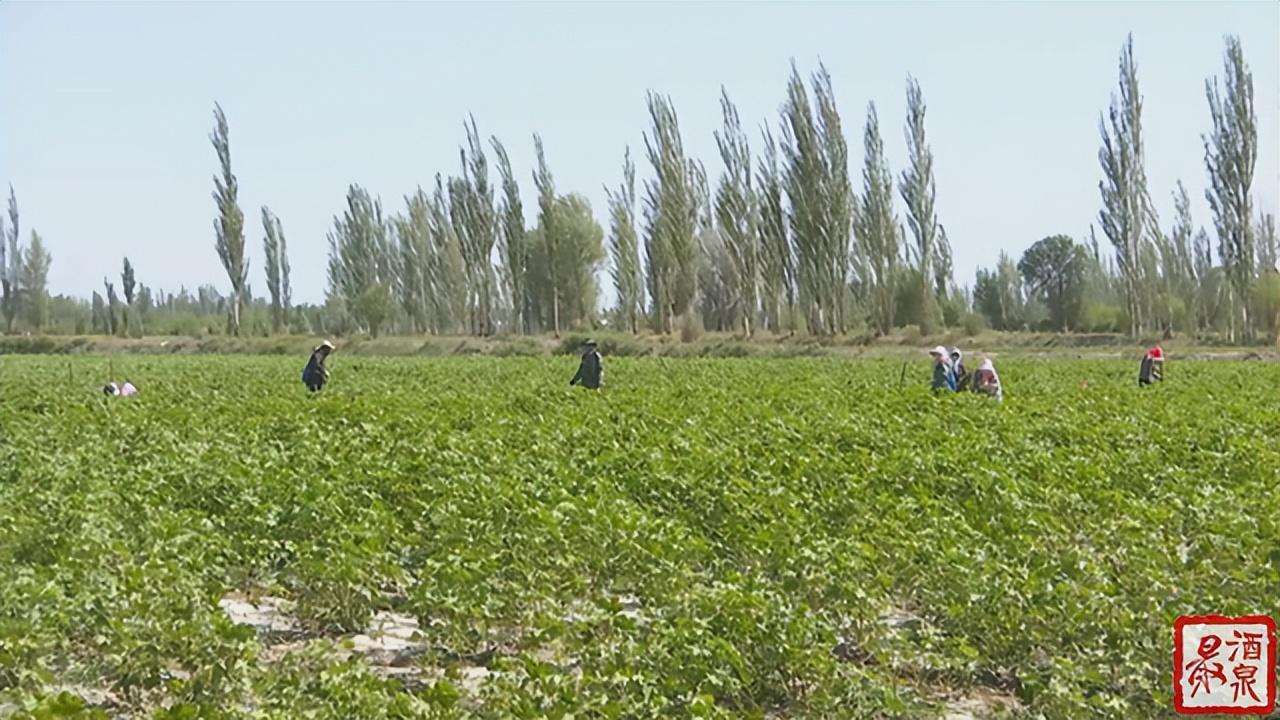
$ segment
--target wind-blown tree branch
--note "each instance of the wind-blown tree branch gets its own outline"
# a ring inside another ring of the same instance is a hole
[[[936,188],[933,170],[933,155],[926,141],[924,123],[926,107],[919,85],[915,78],[909,76],[907,83],[908,110],[905,131],[909,157],[909,166],[900,176],[899,190],[907,208],[907,219],[915,241],[915,250],[921,282],[921,332],[927,335],[932,333],[936,302],[935,280],[933,268],[938,252],[938,224],[934,208]]]
[[[782,182],[778,162],[777,144],[766,123],[762,128],[763,150],[757,165],[759,220],[758,224],[762,297],[765,323],[775,333],[780,332],[783,324],[782,305],[784,298],[788,318],[794,309],[794,282],[793,253],[788,235],[783,199]]]
[[[872,300],[872,322],[880,335],[888,334],[894,327],[896,280],[901,253],[899,226],[893,207],[893,181],[886,158],[874,103],[869,103],[864,138],[863,193],[856,228],[859,244],[865,255],[868,274],[867,282]]]
[[[745,337],[751,337],[757,306],[757,289],[759,281],[759,236],[757,224],[757,205],[752,185],[752,162],[748,141],[741,127],[737,110],[722,87],[721,107],[724,125],[723,130],[715,132],[715,139],[725,167],[715,198],[715,211],[724,247],[731,261],[733,270],[731,297]]]
[[[644,282],[640,263],[638,237],[635,222],[636,201],[635,178],[635,167],[628,147],[624,153],[623,179],[616,192],[605,188],[610,210],[610,253],[612,261],[612,276],[618,304],[618,319],[630,333],[638,333],[644,306]]]
[[[672,333],[674,318],[687,310],[696,295],[696,254],[695,231],[699,210],[694,177],[697,169],[685,157],[676,114],[670,99],[650,92],[647,99],[652,128],[644,136],[647,155],[654,172],[654,179],[645,183],[645,250],[648,274],[647,283],[658,327],[664,333]]]
[[[48,274],[52,261],[52,257],[45,247],[42,238],[36,231],[32,230],[22,269],[21,285],[28,325],[33,332],[41,332],[48,318],[49,297],[48,292]]]
[[[1124,284],[1130,335],[1136,336],[1146,328],[1146,309],[1143,302],[1146,293],[1142,262],[1146,253],[1155,219],[1147,187],[1141,125],[1142,98],[1138,87],[1137,70],[1133,55],[1133,42],[1130,34],[1121,53],[1118,96],[1113,95],[1107,119],[1100,119],[1101,147],[1098,155],[1104,176],[1099,186],[1103,204],[1099,217],[1103,230],[1113,245]]]
[[[391,293],[394,283],[391,249],[386,236],[386,226],[380,201],[374,201],[362,187],[351,185],[347,197],[347,208],[342,217],[335,217],[333,230],[328,235],[330,248],[329,271],[329,296],[338,300],[357,326],[376,336],[395,310]]]
[[[16,197],[11,184],[8,205],[9,224],[7,238],[0,238],[0,284],[3,290],[3,297],[0,306],[6,322],[6,332],[10,334],[13,330],[13,324],[21,309],[21,300],[20,277],[22,261],[22,250],[20,242],[20,225]]]
[[[1206,81],[1206,94],[1211,111],[1212,133],[1203,137],[1206,164],[1211,184],[1204,193],[1213,213],[1219,242],[1219,255],[1231,286],[1234,305],[1239,314],[1233,312],[1231,325],[1233,341],[1252,333],[1249,308],[1255,267],[1251,187],[1257,155],[1257,138],[1252,76],[1245,62],[1239,38],[1227,37],[1224,64],[1224,90],[1220,93],[1217,77]]]
[[[261,210],[264,233],[264,247],[266,280],[271,302],[272,328],[274,332],[279,333],[287,326],[289,309],[288,266],[286,243],[280,220],[271,212],[267,206],[263,206]]]
[[[563,279],[558,264],[561,258],[559,247],[560,233],[555,223],[556,217],[556,199],[554,179],[545,158],[544,146],[540,135],[534,133],[534,141],[537,166],[534,171],[533,176],[539,199],[539,229],[546,259],[545,273],[545,281],[550,293],[552,327],[554,336],[558,338],[561,330],[560,313]]]
[[[231,157],[229,145],[229,127],[221,105],[215,104],[215,125],[210,138],[218,157],[221,176],[215,175],[213,197],[218,210],[218,216],[214,221],[216,250],[232,286],[229,326],[231,334],[239,336],[241,308],[244,301],[247,282],[248,261],[244,253],[243,214],[237,202],[238,184],[231,168]]]
[[[121,279],[121,289],[124,295],[125,301],[123,309],[125,335],[130,336],[142,333],[142,329],[138,323],[135,305],[137,283],[133,266],[126,256],[123,260]]]
[[[501,239],[500,252],[504,265],[504,272],[511,300],[513,325],[518,333],[529,333],[531,326],[529,311],[528,278],[529,251],[522,203],[519,190],[506,150],[498,138],[492,137],[491,144],[497,158],[502,187],[503,197],[499,211],[501,216]]]

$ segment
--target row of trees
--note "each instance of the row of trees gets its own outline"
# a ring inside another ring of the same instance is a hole
[[[1275,338],[1280,327],[1280,277],[1277,273],[1278,248],[1273,215],[1254,214],[1251,188],[1258,149],[1252,79],[1238,38],[1226,39],[1224,75],[1205,81],[1212,129],[1203,139],[1208,186],[1205,192],[1217,237],[1216,252],[1208,233],[1193,223],[1188,193],[1180,180],[1173,190],[1175,218],[1166,233],[1152,205],[1146,174],[1142,132],[1142,102],[1131,36],[1120,54],[1118,90],[1100,123],[1101,143],[1099,158],[1103,172],[1099,223],[1114,252],[1105,260],[1091,228],[1090,245],[1080,244],[1063,235],[1046,238],[1030,248],[1017,265],[1003,254],[994,270],[979,270],[974,289],[974,304],[996,328],[1027,327],[1046,314],[1049,326],[1063,330],[1087,328],[1108,322],[1088,311],[1117,303],[1122,307],[1120,322],[1129,334],[1220,331],[1234,341],[1250,340],[1259,328]]]
[[[253,300],[226,114],[216,105],[211,140],[219,165],[214,179],[215,247],[231,286],[224,296],[209,288],[153,298],[125,258],[120,300],[109,280],[90,306],[91,325],[99,331],[138,334],[149,314],[204,312],[213,306],[226,317],[226,332],[240,334],[248,310],[255,318],[252,332],[493,334],[530,333],[605,325],[633,333],[699,326],[749,336],[761,330],[833,335],[854,331],[884,334],[908,324],[928,335],[944,325],[987,325],[1000,329],[1113,330],[1132,334],[1219,331],[1238,341],[1280,325],[1274,220],[1253,215],[1251,187],[1257,147],[1252,82],[1238,39],[1227,38],[1224,76],[1205,82],[1213,130],[1203,138],[1217,252],[1205,230],[1193,231],[1188,193],[1179,181],[1174,192],[1177,214],[1168,232],[1162,230],[1148,191],[1142,135],[1142,98],[1131,37],[1121,51],[1119,88],[1100,124],[1101,206],[1098,223],[1112,250],[1104,255],[1092,228],[1086,243],[1058,234],[1035,243],[1018,261],[1003,253],[995,268],[979,270],[971,290],[954,282],[951,244],[935,210],[936,190],[923,91],[914,78],[907,79],[906,168],[896,175],[890,170],[874,102],[866,110],[860,183],[850,173],[848,147],[830,76],[823,66],[805,77],[793,66],[777,120],[749,133],[726,91],[721,94],[722,127],[714,133],[721,166],[714,187],[703,164],[685,153],[677,113],[669,98],[650,92],[643,148],[649,176],[640,183],[630,147],[623,154],[621,182],[607,189],[607,233],[582,195],[559,192],[540,136],[534,135],[532,226],[528,224],[518,176],[500,139],[483,137],[469,117],[456,171],[404,197],[401,209],[389,211],[363,188],[353,184],[328,236],[327,294],[324,306],[293,307],[284,226],[268,207],[261,208],[267,299]],[[607,264],[617,303],[601,317],[598,280]],[[26,288],[9,263],[4,283]]]

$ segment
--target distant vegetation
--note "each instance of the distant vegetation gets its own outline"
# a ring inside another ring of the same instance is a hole
[[[294,304],[284,224],[266,207],[261,208],[266,298],[252,295],[244,219],[232,166],[229,122],[219,106],[210,138],[216,154],[214,241],[231,288],[155,289],[137,280],[126,257],[117,284],[108,276],[90,300],[47,296],[50,253],[37,233],[24,243],[13,189],[0,257],[4,330],[9,333],[232,336],[399,334],[485,336],[602,329],[692,338],[705,331],[823,336],[886,334],[911,325],[927,336],[943,328],[1121,333],[1134,337],[1179,335],[1247,343],[1280,335],[1280,250],[1273,216],[1255,213],[1251,191],[1257,152],[1252,79],[1238,38],[1228,37],[1222,74],[1205,81],[1212,130],[1203,138],[1212,234],[1191,217],[1189,195],[1180,180],[1171,185],[1177,214],[1163,225],[1154,212],[1145,168],[1142,105],[1132,39],[1121,50],[1117,91],[1100,119],[1100,212],[1086,239],[1051,231],[1017,258],[1007,253],[964,285],[956,282],[949,234],[935,211],[934,155],[926,137],[926,105],[921,85],[907,78],[906,168],[895,176],[886,157],[876,107],[867,106],[862,169],[850,168],[846,134],[826,68],[805,77],[794,66],[778,117],[748,132],[727,92],[722,94],[723,127],[715,133],[721,167],[714,183],[702,161],[686,156],[675,108],[667,96],[648,94],[649,126],[642,143],[648,175],[638,186],[632,148],[625,149],[620,183],[608,191],[607,229],[584,197],[558,188],[540,138],[536,135],[535,198],[524,198],[502,141],[481,136],[474,118],[467,119],[457,175],[436,174],[433,182],[406,195],[402,210],[389,212],[361,186],[353,184],[329,234],[328,292],[324,305]],[[617,302],[601,312],[598,281],[608,270]],[[532,228],[525,223],[525,202],[536,204]]]

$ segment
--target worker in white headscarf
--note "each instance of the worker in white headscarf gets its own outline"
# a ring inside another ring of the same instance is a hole
[[[993,397],[998,401],[1002,401],[1002,386],[998,375],[990,358],[984,358],[979,368],[974,374],[972,380],[972,391]]]

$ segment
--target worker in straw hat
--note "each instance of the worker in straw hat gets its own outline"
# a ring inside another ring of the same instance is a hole
[[[1140,386],[1146,386],[1163,380],[1163,365],[1164,357],[1162,347],[1157,344],[1145,354],[1141,362],[1138,381]]]
[[[302,373],[302,381],[313,393],[322,389],[329,377],[329,373],[325,365],[326,360],[335,347],[330,341],[326,340],[313,349],[308,362]]]
[[[931,389],[935,391],[945,390],[954,392],[956,388],[956,380],[947,349],[940,345],[928,351],[934,362]]]
[[[569,384],[572,386],[577,385],[590,389],[598,389],[602,386],[603,374],[602,359],[597,348],[597,343],[593,340],[587,340],[584,344],[584,349],[578,370]]]

